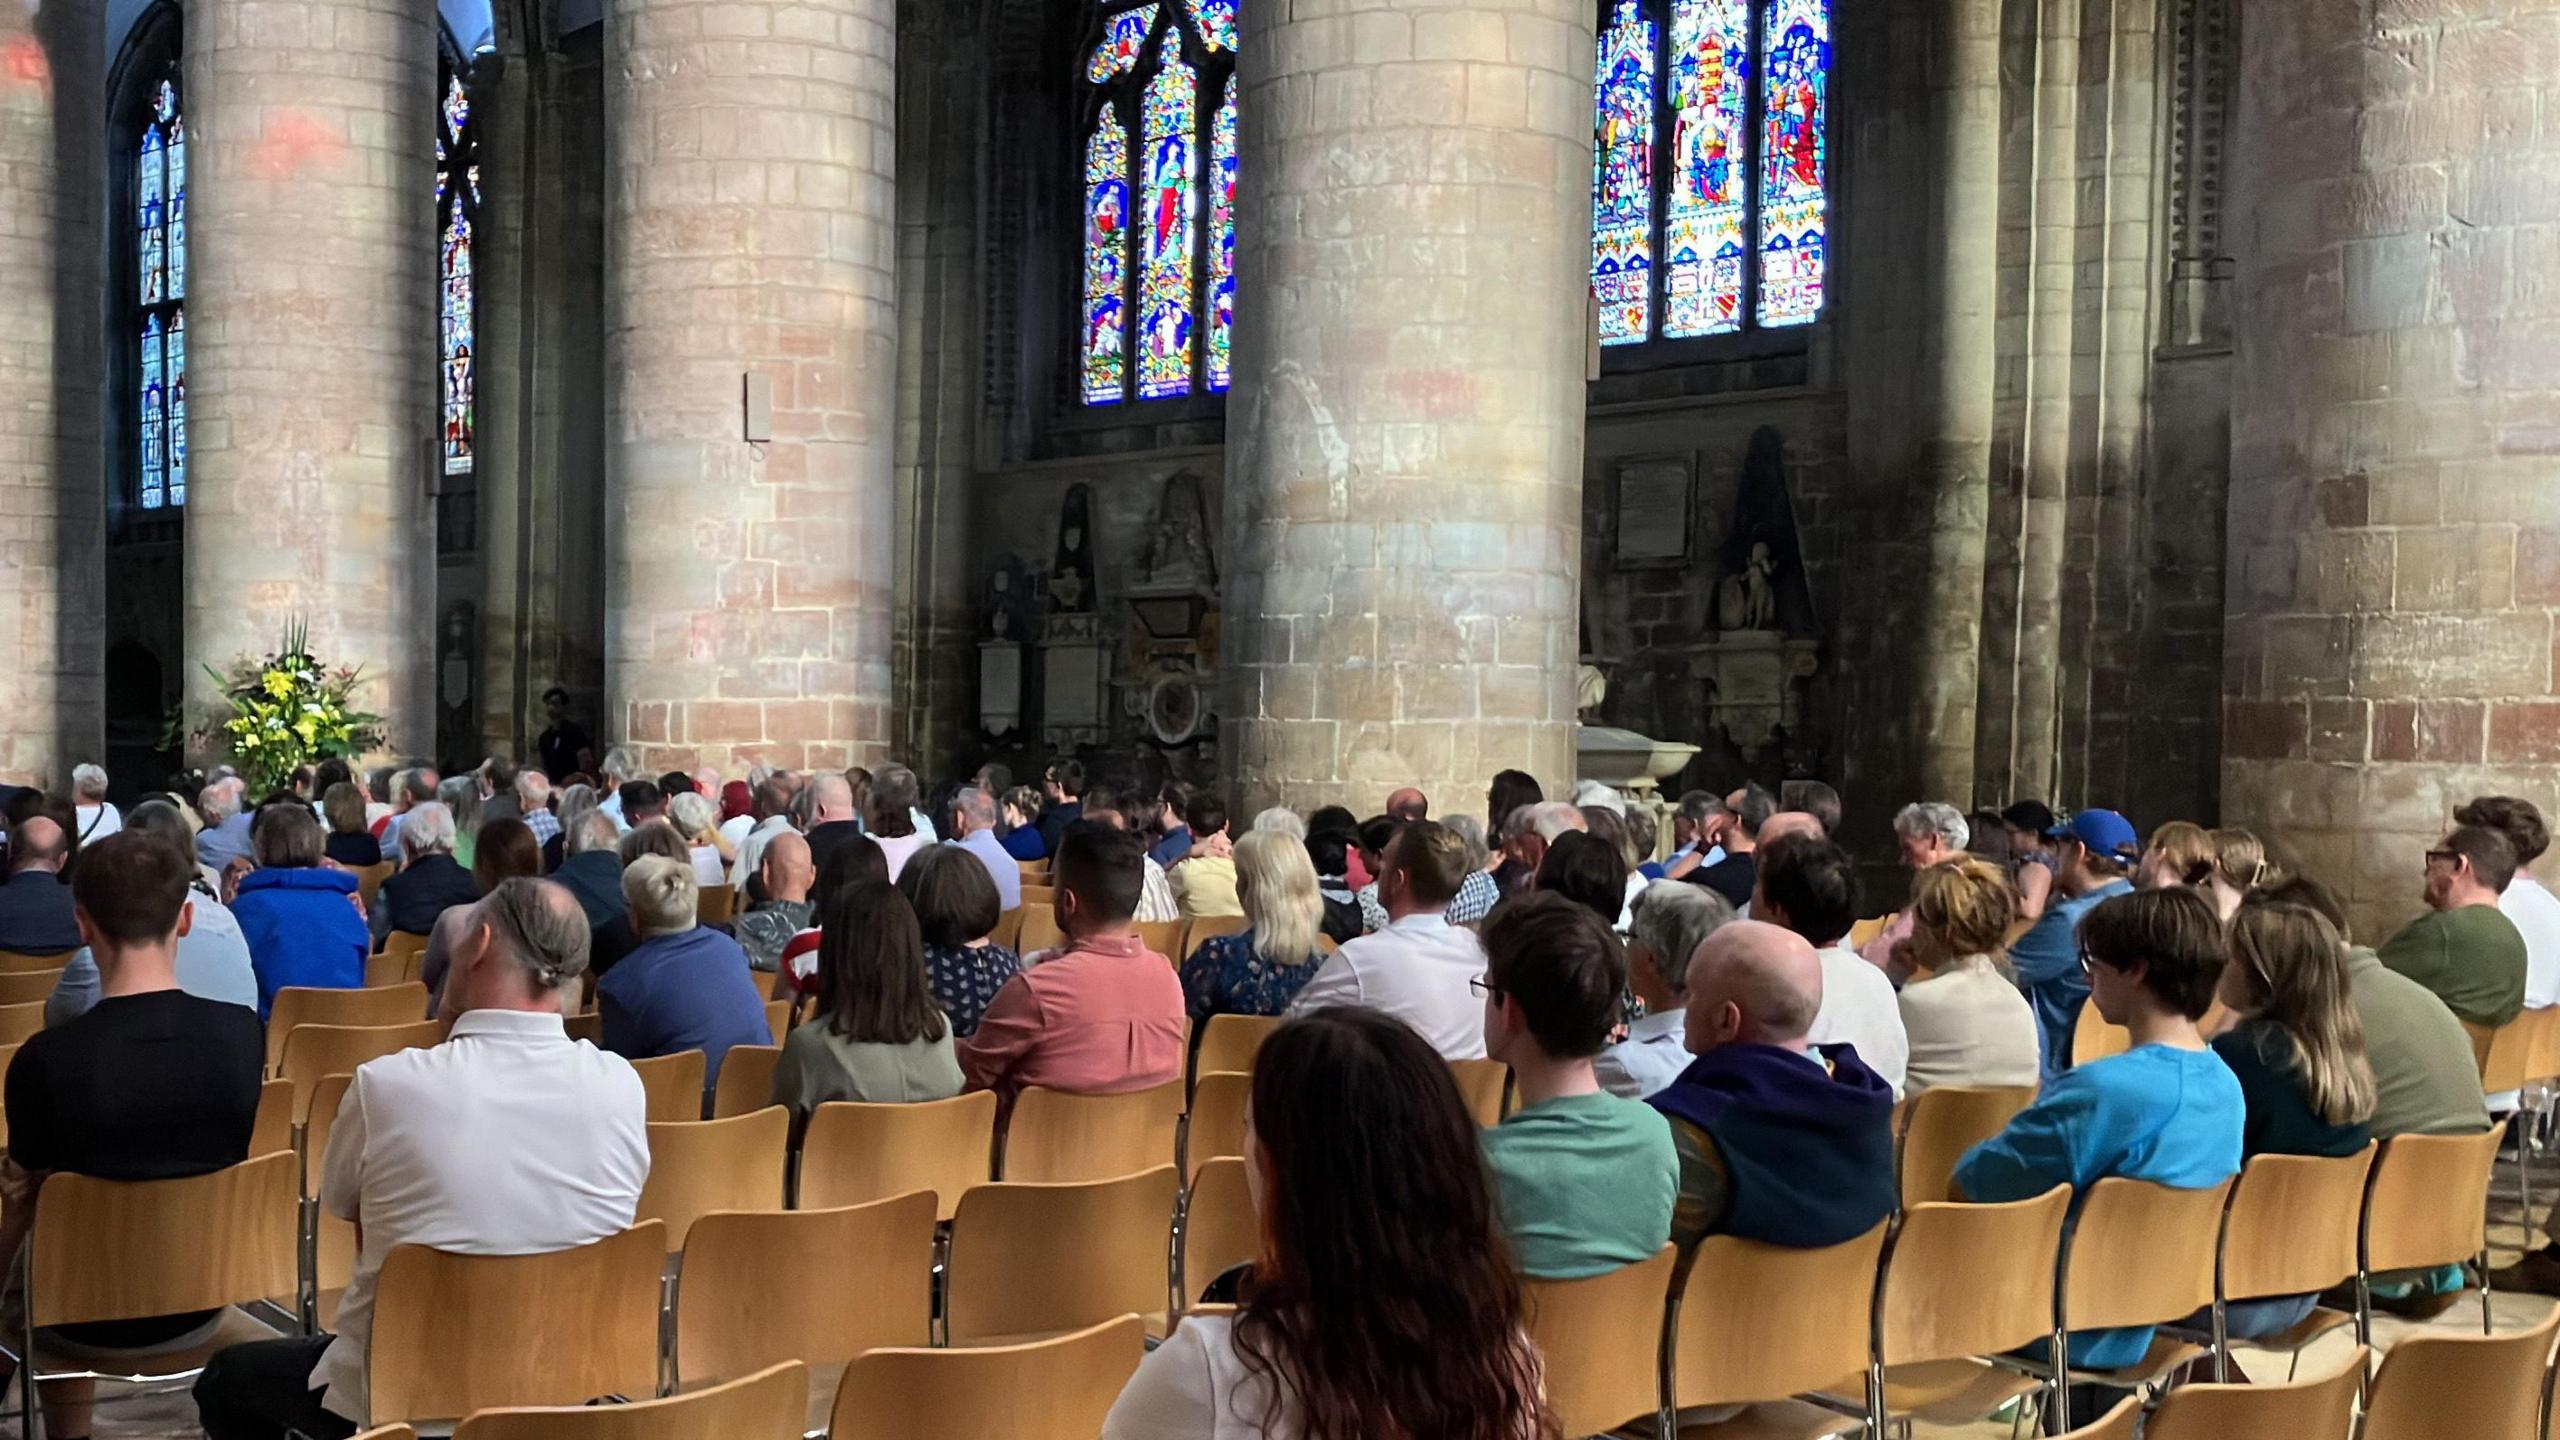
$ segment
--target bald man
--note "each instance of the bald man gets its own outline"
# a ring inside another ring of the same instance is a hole
[[[1685,1039],[1695,1059],[1676,1081],[1648,1099],[1671,1120],[1682,1178],[1671,1238],[1683,1247],[1707,1235],[1724,1234],[1795,1248],[1823,1248],[1861,1236],[1889,1216],[1895,1201],[1891,1088],[1846,1046],[1815,1046],[1807,1038],[1823,1005],[1823,966],[1812,944],[1789,930],[1759,921],[1740,921],[1717,930],[1699,945],[1690,965]]]
[[[1826,839],[1826,832],[1821,820],[1811,813],[1802,811],[1782,811],[1774,814],[1761,828],[1756,838],[1759,847],[1766,847],[1781,839],[1794,836],[1815,840]]]
[[[1391,794],[1386,803],[1385,813],[1398,821],[1408,823],[1429,819],[1429,803],[1425,793],[1413,787],[1404,787]]]
[[[816,873],[809,840],[795,832],[785,831],[768,840],[756,872],[762,895],[733,923],[733,934],[755,970],[769,972],[776,970],[783,948],[795,934],[811,926],[814,907],[810,897]]]
[[[82,946],[70,891],[59,879],[70,850],[69,836],[56,820],[39,814],[22,822],[11,836],[7,854],[8,880],[0,889],[0,950],[36,955],[66,954]]]

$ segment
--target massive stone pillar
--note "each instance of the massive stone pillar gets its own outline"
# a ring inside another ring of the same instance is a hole
[[[391,0],[185,0],[185,107],[190,136],[189,425],[185,640],[190,699],[209,698],[205,668],[272,649],[297,621],[323,662],[360,666],[371,682],[360,699],[385,717],[392,749],[422,750],[433,742],[431,585],[435,548],[425,490],[432,456],[434,255],[432,110],[437,75],[433,7]]]
[[[2503,790],[2552,808],[2560,769],[2560,697],[2555,697],[2552,611],[2560,595],[2560,293],[2550,279],[2560,240],[2560,141],[2534,121],[2557,51],[2550,5],[2532,0],[2345,1],[2250,7],[2245,18],[2233,182],[2238,262],[2225,676],[2225,819],[2270,830],[2280,856],[2345,890],[2365,939],[2417,908],[2423,850],[2466,796]]]
[[[886,747],[892,622],[896,332],[892,0],[613,0],[607,19],[608,212],[607,217],[608,526],[606,739],[638,744],[652,768],[695,761],[831,767],[880,758]],[[770,440],[747,434],[742,396],[770,387]]]
[[[1572,780],[1592,137],[1592,6],[1554,0],[1302,0],[1244,7],[1241,197],[1237,381],[1229,412],[1223,722],[1235,778],[1246,805],[1346,803],[1367,813],[1398,785],[1421,784],[1444,811],[1473,810],[1496,769],[1525,768],[1553,789]]]
[[[99,418],[102,308],[98,177],[104,167],[100,117],[102,9],[94,0],[49,0],[38,8],[0,4],[0,602],[10,614],[0,631],[0,780],[66,787],[71,764],[103,758],[101,648],[103,518]]]

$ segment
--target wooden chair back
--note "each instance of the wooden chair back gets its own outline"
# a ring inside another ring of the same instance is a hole
[[[1222,1072],[1204,1073],[1193,1091],[1186,1134],[1185,1163],[1195,1170],[1206,1161],[1226,1157],[1242,1157],[1246,1115],[1252,1078],[1249,1074]]]
[[[2126,1397],[2106,1414],[2090,1424],[2059,1436],[2057,1440],[2135,1440],[2142,1418],[2142,1398],[2137,1394]]]
[[[1317,938],[1317,948],[1322,954],[1330,956],[1340,949],[1340,943],[1333,935],[1320,933]]]
[[[2517,1020],[2495,1030],[2467,1021],[2462,1023],[2472,1042],[2484,1094],[2495,1095],[2519,1090],[2526,1080],[2535,1041],[2535,1030],[2520,1014]]]
[[[108,1181],[66,1172],[53,1173],[38,1193],[33,1226],[27,1241],[26,1305],[32,1325],[47,1326],[143,1318],[211,1310],[294,1291],[298,1282],[297,1165],[291,1152],[279,1150],[202,1176],[143,1182]]]
[[[629,1061],[643,1083],[647,1101],[647,1119],[653,1123],[701,1120],[707,1059],[703,1051],[696,1049],[670,1055]]]
[[[1184,1105],[1183,1085],[1178,1079],[1148,1089],[1113,1095],[1080,1095],[1037,1087],[1026,1088],[1017,1096],[1005,1135],[998,1179],[1040,1184],[1083,1182],[1130,1175],[1172,1164]]]
[[[2068,1186],[2058,1186],[2040,1197],[2002,1204],[1926,1203],[1908,1208],[1888,1247],[1876,1293],[1874,1329],[1878,1358],[1888,1366],[2003,1354],[2051,1336],[2060,1236],[2072,1196]]]
[[[387,934],[380,950],[369,959],[366,982],[368,988],[419,981],[429,936],[395,931]]]
[[[49,952],[45,953],[0,950],[0,973],[21,973],[43,971],[61,972],[76,951]]]
[[[0,1006],[0,1044],[16,1045],[21,1044],[44,1028],[46,1003],[41,999],[30,1002]]]
[[[1220,1014],[1208,1018],[1195,1059],[1194,1072],[1199,1077],[1221,1072],[1250,1074],[1260,1047],[1284,1022],[1285,1017]]]
[[[1145,1331],[1137,1314],[1124,1314],[1084,1329],[1035,1343],[978,1349],[891,1348],[872,1351],[854,1360],[841,1377],[828,1431],[835,1440],[1093,1440],[1143,1355]]]
[[[2094,1003],[2084,1003],[2075,1025],[2073,1041],[2072,1060],[2075,1067],[2127,1052],[2131,1047],[2130,1031],[2106,1022]]]
[[[1179,1260],[1180,1278],[1178,1292],[1187,1303],[1194,1301],[1208,1284],[1233,1267],[1256,1260],[1261,1250],[1260,1222],[1251,1197],[1246,1161],[1239,1157],[1221,1157],[1195,1165],[1187,1197]]]
[[[651,1167],[637,1206],[638,1219],[663,1221],[669,1254],[683,1249],[694,1220],[713,1211],[777,1212],[785,1209],[785,1185],[791,1117],[788,1108],[773,1106],[731,1119],[648,1123]]]
[[[1169,1225],[1179,1181],[1171,1164],[1137,1174],[1085,1184],[998,1183],[976,1187],[963,1196],[952,1225],[946,1291],[947,1342],[952,1345],[1004,1343],[1013,1338],[1072,1330],[1123,1313],[1153,1314],[1165,1308]]]
[[[1667,1296],[1678,1252],[1668,1245],[1646,1260],[1586,1279],[1529,1281],[1526,1296],[1528,1329],[1542,1356],[1545,1391],[1566,1436],[1602,1435],[1637,1417],[1654,1415],[1660,1406],[1659,1359]],[[1835,1369],[1825,1380],[1844,1372]]]
[[[1145,948],[1178,966],[1184,957],[1182,946],[1184,921],[1163,921],[1141,922],[1135,928]]]
[[[355,1436],[351,1440],[417,1440],[416,1433],[411,1426],[395,1424],[366,1429]]]
[[[289,1033],[280,1055],[279,1075],[294,1084],[299,1097],[295,1117],[297,1122],[307,1121],[317,1082],[330,1075],[351,1075],[364,1063],[412,1048],[436,1046],[442,1036],[439,1022],[420,1019],[404,1023],[374,1026],[298,1025]]]
[[[2254,1440],[2258,1437],[2283,1437],[2287,1440],[2347,1440],[2352,1431],[2355,1409],[2369,1366],[2370,1351],[2357,1345],[2345,1365],[2326,1377],[2301,1382],[2248,1384],[2189,1383],[2168,1391],[2146,1424],[2148,1440]]]
[[[2428,1268],[2472,1261],[2485,1249],[2487,1196],[2502,1130],[2495,1126],[2474,1136],[2398,1135],[2384,1142],[2373,1165],[2362,1216],[2360,1263],[2365,1272]]]
[[[993,944],[1006,950],[1018,952],[1024,912],[1021,906],[1001,911],[997,924],[990,937]]]
[[[2357,1233],[2365,1189],[2378,1148],[2370,1144],[2350,1157],[2322,1157],[2263,1154],[2249,1160],[2234,1185],[2224,1225],[2219,1264],[2221,1297],[2232,1300],[2317,1293],[2354,1276],[2357,1262]]]
[[[396,871],[392,861],[385,860],[370,866],[360,867],[354,870],[358,883],[358,894],[369,913],[374,905],[382,885]]]
[[[2560,1080],[2560,1006],[2522,1011],[2518,1023],[2527,1026],[2530,1042],[2527,1048],[2525,1083]]]
[[[1251,927],[1247,917],[1241,915],[1196,916],[1187,922],[1181,943],[1184,959],[1208,940],[1246,932]]]
[[[0,972],[0,1005],[42,1004],[48,1000],[60,981],[62,971],[57,968],[12,973]]]
[[[1900,1195],[1904,1206],[1949,1200],[1955,1167],[1967,1150],[1997,1134],[2035,1098],[2033,1087],[1941,1087],[1922,1092],[1904,1107],[1897,1156]]]
[[[397,1245],[385,1258],[379,1275],[367,1361],[373,1418],[452,1419],[499,1406],[578,1405],[602,1396],[648,1397],[657,1393],[659,1301],[666,1246],[661,1223],[644,1222],[601,1241],[561,1252],[511,1256],[462,1256],[421,1246]]]
[[[287,1036],[299,1025],[378,1028],[413,1023],[426,1018],[429,999],[424,984],[412,981],[395,985],[352,990],[290,986],[277,990],[266,1029],[266,1062],[270,1073],[279,1073]]]
[[[483,1410],[465,1419],[454,1432],[454,1440],[800,1440],[808,1411],[809,1378],[806,1365],[793,1359],[714,1387],[660,1399],[643,1399],[631,1404],[565,1407],[511,1407]]]
[[[564,1027],[568,1038],[574,1041],[581,1040],[600,1047],[602,1035],[600,1012],[588,1011],[583,1013],[564,1017]]]
[[[1795,1250],[1724,1236],[1711,1236],[1697,1245],[1681,1283],[1682,1302],[1672,1347],[1677,1407],[1766,1402],[1821,1388],[1866,1366],[1875,1284],[1888,1227],[1881,1225],[1854,1240],[1824,1249]]]
[[[2361,1440],[2438,1440],[2455,1434],[2471,1440],[2536,1440],[2555,1328],[2560,1328],[2560,1306],[2528,1329],[2482,1337],[2427,1331],[2406,1335],[2389,1349],[2370,1388]]]
[[[793,1001],[786,999],[775,999],[765,1003],[764,1007],[771,1043],[778,1046],[787,1036],[793,1025]]]
[[[1051,871],[1050,861],[1044,858],[1039,860],[1017,860],[1017,866],[1021,880],[1025,885],[1040,883]]]
[[[2088,1187],[2066,1241],[2058,1322],[2073,1330],[2151,1325],[2177,1321],[2211,1305],[2214,1296],[2215,1259],[2231,1181],[2203,1189],[2181,1189],[2113,1176]]]
[[[714,1092],[713,1119],[726,1119],[748,1114],[774,1104],[773,1080],[783,1048],[779,1045],[736,1045],[727,1051]]]
[[[951,1219],[965,1191],[992,1180],[991,1159],[997,1101],[993,1092],[978,1091],[943,1101],[911,1104],[824,1103],[811,1113],[802,1144],[797,1203],[802,1209],[828,1209],[867,1204],[919,1189],[936,1194],[936,1219]]]
[[[274,1079],[263,1083],[254,1120],[248,1156],[252,1158],[281,1150],[290,1151],[293,1147],[295,1086],[288,1080]],[[5,1074],[5,1061],[0,1061],[0,1074]]]
[[[1507,1067],[1500,1062],[1489,1059],[1448,1061],[1454,1079],[1469,1110],[1481,1128],[1493,1128],[1502,1120],[1504,1093],[1509,1074]]]
[[[1027,880],[1021,887],[1021,906],[1027,910],[1043,910],[1053,908],[1056,897],[1055,886],[1044,879],[1037,881]]]
[[[321,1187],[327,1150],[337,1116],[354,1077],[344,1073],[326,1076],[309,1088],[296,1087],[297,1096],[307,1096],[308,1118],[303,1141],[303,1194],[315,1201]],[[359,1248],[355,1225],[315,1206],[312,1277],[315,1291],[322,1293],[343,1290],[351,1282]],[[324,1309],[317,1318],[326,1327],[334,1316]]]
[[[681,1385],[741,1375],[781,1360],[796,1359],[819,1365],[840,1364],[870,1348],[929,1344],[936,1221],[932,1194],[920,1191],[862,1206],[756,1214],[715,1212],[696,1219],[684,1250],[675,1308],[675,1377]]]
[[[736,911],[736,891],[734,886],[727,884],[700,887],[697,900],[697,921],[705,927],[729,923],[734,918]]]
[[[1019,933],[1019,942],[1015,948],[1018,954],[1025,956],[1061,947],[1066,943],[1062,929],[1058,925],[1051,902],[1045,897],[1036,901],[1027,894],[1023,903],[1024,914]]]

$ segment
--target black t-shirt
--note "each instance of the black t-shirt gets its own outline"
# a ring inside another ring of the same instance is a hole
[[[1752,852],[1730,853],[1716,864],[1691,871],[1688,879],[1723,896],[1738,910],[1750,903],[1756,884],[1756,861]]]
[[[246,1160],[260,1095],[264,1053],[263,1030],[255,1010],[170,990],[103,999],[81,1016],[28,1038],[8,1068],[4,1084],[9,1156],[21,1169],[133,1181],[190,1177],[222,1169]],[[65,1336],[86,1344],[118,1349],[156,1344],[186,1333],[212,1317],[207,1313],[64,1327]]]
[[[537,742],[542,768],[555,783],[565,783],[570,775],[580,771],[580,752],[591,748],[592,742],[584,729],[573,721],[565,721],[542,732]]]

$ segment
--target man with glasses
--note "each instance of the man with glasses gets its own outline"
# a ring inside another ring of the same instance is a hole
[[[1420,821],[1400,829],[1385,851],[1378,892],[1390,922],[1385,929],[1348,941],[1324,961],[1293,1001],[1290,1014],[1301,1014],[1330,1005],[1357,1005],[1390,1013],[1405,1021],[1447,1060],[1485,1058],[1484,1007],[1469,985],[1485,969],[1483,949],[1474,931],[1448,924],[1446,914],[1469,869],[1465,848],[1454,832],[1434,821]]]
[[[2523,1008],[2528,955],[2521,932],[2500,910],[2500,899],[2516,870],[2516,850],[2502,833],[2482,826],[2458,826],[2424,857],[2424,896],[2429,909],[2383,945],[2378,953],[2383,965],[2434,992],[2462,1021],[2494,1029],[2512,1022]]]

